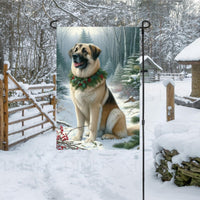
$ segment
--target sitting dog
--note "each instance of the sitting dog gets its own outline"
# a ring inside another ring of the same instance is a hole
[[[111,92],[106,84],[106,72],[101,69],[100,66],[99,56],[101,52],[100,48],[92,44],[78,43],[69,51],[69,55],[72,59],[70,79],[70,91],[73,103],[74,103],[76,114],[78,131],[76,135],[73,139],[77,141],[81,140],[83,135],[85,121],[88,125],[89,129],[89,136],[86,140],[86,142],[95,142],[97,135],[98,131],[104,132],[103,133],[102,139],[119,139],[127,136],[131,132],[135,129],[139,128],[138,126],[130,129],[132,130],[127,131],[125,115],[119,108]]]

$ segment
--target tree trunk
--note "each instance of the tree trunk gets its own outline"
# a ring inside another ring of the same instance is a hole
[[[200,64],[196,65],[192,65],[192,92],[190,96],[195,97],[200,97]]]
[[[124,38],[123,36],[124,42],[124,62],[123,60],[124,67],[126,65],[127,57],[127,53],[126,40],[126,34],[124,26],[122,29],[123,29],[123,34]]]
[[[3,74],[3,67],[4,61],[3,50],[3,46],[1,38],[0,39],[0,74]]]

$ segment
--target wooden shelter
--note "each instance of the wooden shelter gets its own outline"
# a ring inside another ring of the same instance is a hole
[[[200,97],[200,37],[193,42],[182,50],[175,58],[175,59],[179,64],[186,65],[192,65],[192,90],[190,96],[195,97]]]
[[[145,77],[145,82],[152,82],[157,80],[158,78],[158,73],[163,70],[162,67],[161,67],[156,63],[154,62],[152,58],[151,58],[147,55],[145,55],[144,58],[144,69],[148,71],[147,72],[146,71],[144,75]],[[139,64],[142,64],[142,55],[139,59]]]

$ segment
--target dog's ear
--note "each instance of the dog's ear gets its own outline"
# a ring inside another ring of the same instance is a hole
[[[78,44],[75,44],[74,47],[71,48],[68,53],[69,57],[72,58],[73,50],[76,46]]]
[[[73,48],[69,50],[68,54],[71,59],[72,57]]]
[[[95,61],[97,59],[101,52],[101,49],[98,47],[92,44],[90,44],[89,47],[91,51],[92,55],[92,57]]]

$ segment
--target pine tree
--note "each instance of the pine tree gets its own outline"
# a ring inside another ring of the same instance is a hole
[[[128,58],[126,66],[123,69],[122,82],[125,89],[129,91],[128,95],[133,92],[135,97],[136,94],[137,95],[139,95],[140,81],[140,77],[139,70],[140,72],[139,61],[139,56],[137,55],[133,56],[131,56]]]
[[[134,133],[134,135],[130,138],[132,139],[126,142],[114,144],[113,147],[117,148],[121,148],[130,149],[137,147],[140,143],[140,141],[139,130],[135,130]]]
[[[108,78],[112,75],[114,74],[114,68],[113,64],[110,59],[111,58],[109,58],[106,63],[104,67],[103,68],[107,73],[108,74]]]
[[[83,29],[79,39],[79,43],[93,43],[93,41],[89,33],[85,33],[87,32]]]
[[[116,67],[112,81],[113,83],[117,83],[121,82],[121,77],[123,73],[123,69],[120,63],[118,63],[117,67]]]

